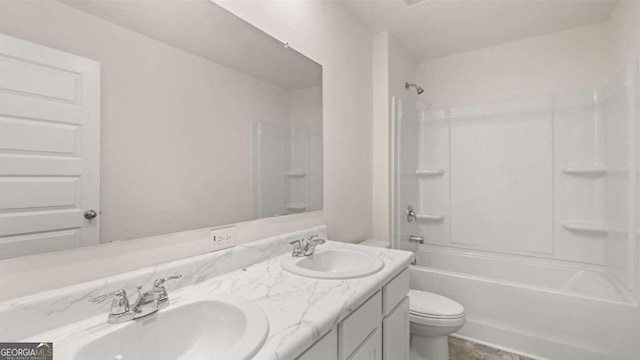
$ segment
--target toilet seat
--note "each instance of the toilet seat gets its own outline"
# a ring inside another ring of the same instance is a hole
[[[462,319],[463,323],[465,317],[464,308],[462,305],[446,297],[425,291],[415,290],[409,290],[410,306],[410,314],[412,318],[416,318],[416,321],[421,323],[426,322],[433,322],[433,320],[458,320]],[[443,321],[435,321],[437,324]]]
[[[466,323],[466,317],[464,314],[457,318],[440,318],[426,317],[410,313],[410,320],[411,326],[418,325],[436,328],[445,328],[449,327],[458,328],[462,326]]]

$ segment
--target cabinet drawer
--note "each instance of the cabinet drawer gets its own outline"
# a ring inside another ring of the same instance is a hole
[[[383,349],[382,338],[382,334],[380,329],[376,329],[361,347],[357,349],[354,353],[348,360],[382,360],[383,358],[382,353]]]
[[[356,310],[352,314],[339,324],[340,359],[346,359],[367,339],[369,335],[381,325],[382,313],[382,296],[380,290]]]
[[[409,290],[409,269],[407,268],[404,270],[393,279],[389,282],[383,287],[383,312],[385,316],[389,314],[404,298],[408,294]]]
[[[327,334],[319,340],[303,353],[297,360],[338,360],[338,351],[337,330],[334,328]]]

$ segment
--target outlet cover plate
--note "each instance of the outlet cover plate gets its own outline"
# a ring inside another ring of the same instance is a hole
[[[236,225],[230,226],[224,226],[212,228],[210,230],[209,247],[209,251],[216,251],[236,246],[237,245],[236,230]]]

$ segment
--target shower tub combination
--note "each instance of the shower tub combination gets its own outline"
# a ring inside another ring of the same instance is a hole
[[[455,336],[537,359],[582,360],[607,360],[617,345],[617,334],[624,330],[630,314],[637,312],[637,304],[628,291],[605,271],[597,266],[587,269],[583,266],[558,265],[551,261],[457,249],[420,244],[420,250],[415,253],[416,265],[411,267],[411,288],[437,293],[457,301],[464,305],[467,316],[467,323]]]
[[[638,162],[637,145],[639,104],[638,91],[627,84],[640,84],[639,66],[637,61],[600,88],[483,104],[420,111],[410,104],[394,99],[392,203],[393,247],[415,251],[416,263],[411,269],[411,288],[436,293],[455,300],[465,307],[467,322],[455,336],[537,359],[564,360],[640,360],[640,325],[638,255]]]

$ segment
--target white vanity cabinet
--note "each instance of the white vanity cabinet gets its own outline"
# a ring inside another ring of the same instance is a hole
[[[383,286],[382,290],[378,291],[327,334],[301,355],[297,360],[409,360],[409,270],[405,268],[400,274]]]

